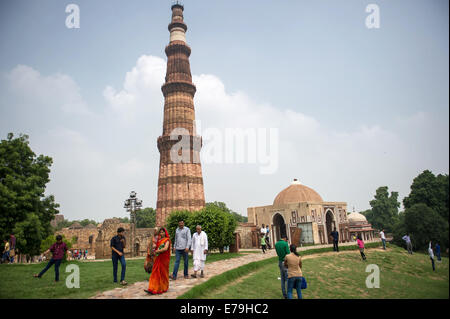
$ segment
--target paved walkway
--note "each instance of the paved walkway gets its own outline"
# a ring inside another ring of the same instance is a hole
[[[123,288],[119,287],[113,290],[106,291],[91,298],[92,299],[174,299],[183,294],[195,286],[208,280],[212,277],[254,261],[258,261],[276,256],[275,249],[268,250],[266,254],[262,254],[260,249],[244,249],[240,251],[244,253],[247,251],[257,251],[257,253],[252,252],[240,257],[217,261],[212,263],[207,263],[205,266],[205,278],[195,278],[184,279],[182,275],[182,269],[179,273],[178,280],[169,282],[169,288],[167,292],[161,295],[150,295],[143,291],[148,288],[148,281],[134,283]],[[297,250],[301,251],[327,247],[332,247],[332,245],[316,245],[312,246],[302,247]],[[349,243],[342,243],[340,246],[356,245],[354,241]]]

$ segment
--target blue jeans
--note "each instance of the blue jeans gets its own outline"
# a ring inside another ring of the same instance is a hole
[[[294,285],[296,284],[296,288],[298,299],[302,299],[301,287],[302,277],[290,277],[292,278],[288,278],[288,287],[287,298],[289,299],[293,299],[293,293],[292,295]]]
[[[382,241],[383,249],[386,250],[386,239],[381,239]]]
[[[56,260],[52,258],[44,269],[40,272],[38,276],[40,278],[54,263],[55,267],[55,281],[59,281],[59,269],[62,259],[56,259]]]
[[[289,297],[287,295],[286,288],[288,280],[288,275],[287,270],[284,265],[284,263],[283,261],[279,261],[279,265],[281,282],[281,286],[283,297],[285,298]]]
[[[114,282],[117,282],[118,260],[121,264],[121,281],[124,281],[125,277],[126,267],[126,263],[124,255],[120,256],[117,256],[119,255],[113,253],[112,256],[113,270],[113,274]]]
[[[184,249],[180,250],[176,249],[175,252],[176,259],[175,262],[173,272],[173,278],[176,279],[177,277],[179,267],[181,256],[183,256],[184,266],[184,276],[188,276],[188,254]]]

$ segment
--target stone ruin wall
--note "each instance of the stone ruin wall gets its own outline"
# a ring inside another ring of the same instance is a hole
[[[77,237],[77,243],[73,244],[71,250],[79,249],[83,250],[88,249],[88,256],[95,256],[96,240],[98,233],[97,227],[94,228],[82,228],[76,229],[64,228],[61,230],[56,232],[55,235],[59,234],[64,236],[68,241],[71,241],[73,237]],[[91,244],[89,239],[92,235]]]

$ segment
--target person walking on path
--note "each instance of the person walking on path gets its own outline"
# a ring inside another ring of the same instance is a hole
[[[59,269],[61,262],[64,257],[64,256],[67,251],[67,244],[62,241],[62,237],[61,235],[57,235],[56,237],[56,241],[48,250],[43,253],[46,254],[49,252],[52,252],[52,257],[48,264],[46,266],[39,274],[35,274],[34,277],[39,278],[41,278],[46,271],[53,265],[55,265],[55,282],[59,282]]]
[[[379,234],[380,234],[380,237],[383,245],[383,249],[386,250],[386,240],[385,236],[384,229],[382,229]]]
[[[407,249],[409,254],[413,254],[412,250],[412,246],[411,239],[409,235],[409,234],[406,235],[401,238],[406,241]]]
[[[120,285],[127,285],[127,282],[125,280],[126,267],[126,263],[124,253],[124,249],[126,246],[126,240],[124,234],[124,228],[119,227],[117,231],[117,235],[112,238],[110,242],[110,246],[112,251],[113,275],[113,281],[117,284],[117,278],[118,264],[119,260],[121,264],[121,276]]]
[[[364,243],[361,237],[361,235],[358,235],[357,238],[357,242],[360,252],[361,256],[363,260],[366,260],[366,257],[364,253]]]
[[[272,249],[271,245],[270,244],[270,238],[269,234],[270,232],[269,225],[266,225],[266,235],[265,233],[266,244],[268,249]]]
[[[435,249],[436,255],[437,257],[437,261],[440,262],[441,262],[441,250],[440,246],[438,242],[436,242]]]
[[[203,278],[204,276],[204,270],[206,258],[206,255],[208,251],[208,241],[207,234],[202,230],[200,225],[196,225],[196,231],[192,237],[192,244],[191,249],[193,253],[193,267],[194,273],[190,276],[197,279],[197,271],[201,271],[200,277]]]
[[[261,238],[261,245],[262,251],[265,255],[266,247],[266,239],[264,235],[262,233]]]
[[[334,229],[331,233],[331,235],[333,239],[333,250],[337,252],[339,252],[338,242],[339,240],[339,233],[336,229],[335,227]]]
[[[287,292],[286,288],[288,277],[287,269],[284,265],[284,260],[286,255],[290,254],[290,251],[289,246],[287,242],[287,238],[285,237],[279,240],[275,245],[275,249],[279,260],[279,264],[281,283],[281,287],[282,293],[284,298],[287,299]]]
[[[285,256],[284,265],[287,269],[288,273],[287,295],[287,299],[293,299],[293,288],[296,287],[297,295],[298,299],[302,299],[301,287],[302,279],[302,261],[300,255],[296,252],[297,247],[292,244],[289,246],[290,250],[290,254]]]
[[[4,239],[4,248],[2,256],[2,263],[9,262],[10,258],[9,256],[10,252],[10,245],[8,241],[8,239]]]
[[[432,266],[433,271],[435,271],[435,266],[434,257],[432,245],[432,244],[431,240],[429,243],[428,252],[431,260]]]
[[[156,257],[153,266],[151,275],[149,279],[149,283],[148,290],[143,290],[150,294],[161,294],[167,291],[169,287],[169,275],[170,253],[170,247],[171,245],[170,238],[166,229],[162,227],[160,230],[155,252]]]
[[[188,271],[188,257],[189,257],[188,253],[191,246],[191,233],[189,228],[184,225],[184,221],[180,220],[178,223],[179,227],[176,230],[173,248],[176,258],[174,266],[173,272],[170,276],[170,279],[175,280],[177,279],[178,270],[180,262],[181,256],[183,256],[184,266],[184,278],[189,280]]]

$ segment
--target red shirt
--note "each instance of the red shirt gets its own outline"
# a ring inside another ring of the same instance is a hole
[[[53,255],[53,259],[56,260],[62,259],[64,256],[64,254],[67,249],[67,247],[65,243],[63,242],[59,244],[58,243],[54,243],[50,248],[50,252],[51,251]]]

